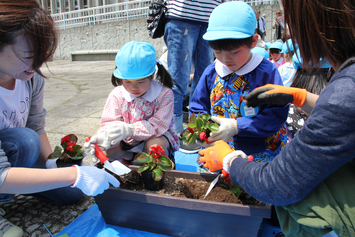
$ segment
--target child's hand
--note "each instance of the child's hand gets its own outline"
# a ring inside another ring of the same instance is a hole
[[[279,85],[268,84],[257,88],[245,97],[247,106],[255,107],[260,105],[267,104],[272,104],[285,105],[290,102],[298,107],[302,107],[306,100],[307,96],[307,91],[304,89],[289,87],[281,86]]]
[[[120,142],[125,139],[132,137],[134,132],[134,126],[130,124],[120,121],[113,121],[115,122],[110,122],[106,123],[105,128],[105,132],[112,141],[111,144],[114,145]]]
[[[238,134],[238,127],[237,120],[229,118],[221,118],[213,116],[210,118],[215,122],[219,124],[220,124],[219,129],[217,132],[211,132],[210,137],[207,139],[212,142],[215,141],[222,140],[226,142],[227,142],[231,139],[230,138]]]

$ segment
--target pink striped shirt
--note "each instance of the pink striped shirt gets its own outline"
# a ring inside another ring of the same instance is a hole
[[[125,141],[131,144],[135,141],[145,141],[153,137],[159,137],[163,135],[166,136],[174,150],[178,150],[179,146],[179,139],[174,129],[174,119],[173,114],[174,98],[172,90],[162,85],[153,80],[150,88],[146,94],[151,90],[153,85],[154,90],[159,94],[147,99],[142,96],[127,100],[127,92],[123,86],[118,86],[112,90],[108,97],[106,104],[104,108],[100,124],[101,124],[100,132],[104,132],[105,123],[115,121],[123,121],[129,124],[133,124],[135,128],[132,139],[126,139]],[[154,92],[154,91],[150,91],[151,96]]]

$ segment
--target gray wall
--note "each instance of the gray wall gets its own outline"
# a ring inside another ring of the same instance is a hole
[[[146,18],[141,19],[138,19],[126,21],[121,21],[91,25],[83,27],[78,27],[60,30],[60,39],[58,48],[54,56],[54,59],[63,59],[67,60],[71,59],[70,54],[72,52],[80,51],[103,50],[117,50],[125,43],[133,40],[140,41],[147,41],[156,47],[157,55],[161,55],[164,44],[163,37],[158,39],[151,39],[148,34],[146,28]],[[267,34],[265,40],[267,42],[273,42],[274,32],[272,27],[275,17],[275,12],[280,9],[278,4],[271,5],[265,5],[253,6],[254,9],[260,9],[262,17],[264,14],[267,22]]]

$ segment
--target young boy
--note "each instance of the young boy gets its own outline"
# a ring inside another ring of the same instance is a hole
[[[209,26],[203,37],[214,51],[217,60],[206,68],[195,90],[189,107],[191,113],[208,113],[212,115],[212,119],[220,125],[219,131],[211,133],[209,141],[225,140],[236,150],[241,150],[248,155],[254,155],[254,160],[261,161],[272,160],[280,151],[287,141],[285,122],[288,114],[288,106],[267,105],[254,109],[245,106],[243,98],[255,88],[269,83],[283,85],[277,69],[273,64],[258,54],[251,53],[251,49],[257,44],[258,36],[254,35],[256,20],[254,11],[249,5],[241,1],[234,1],[224,3],[214,9],[209,19]]]

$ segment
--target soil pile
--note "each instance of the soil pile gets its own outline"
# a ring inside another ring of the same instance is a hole
[[[224,178],[220,178],[218,182],[206,198],[204,199],[204,197],[211,183],[209,182],[199,180],[189,179],[170,177],[164,177],[164,186],[162,190],[156,191],[151,191],[144,189],[143,181],[139,172],[133,170],[123,177],[136,183],[135,184],[126,180],[116,176],[121,183],[120,187],[126,189],[170,196],[177,197],[197,199],[212,201],[220,202],[235,203],[249,205],[253,205],[264,206],[265,204],[252,197],[248,195],[242,195],[238,198],[229,190],[228,185],[224,182]]]

